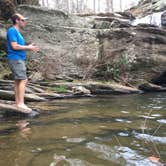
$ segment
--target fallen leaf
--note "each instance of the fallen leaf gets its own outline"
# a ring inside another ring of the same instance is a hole
[[[160,158],[154,156],[150,156],[152,157],[147,158],[153,162],[159,162]]]

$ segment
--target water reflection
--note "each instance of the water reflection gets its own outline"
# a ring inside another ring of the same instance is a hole
[[[166,121],[166,94],[156,94],[131,95],[129,96],[110,96],[95,98],[91,98],[68,100],[57,100],[45,103],[30,103],[34,108],[37,104],[42,110],[50,114],[42,114],[36,118],[31,118],[27,119],[18,117],[19,118],[12,118],[4,119],[4,117],[0,118],[1,122],[0,129],[0,165],[11,166],[59,166],[57,165],[70,166],[138,166],[136,165],[143,166],[161,166],[166,160],[166,145],[166,133],[165,129]]]
[[[95,152],[98,152],[98,157],[101,158],[108,160],[110,160],[116,163],[118,163],[122,165],[126,165],[143,166],[147,165],[154,166],[164,166],[160,162],[154,163],[152,161],[145,157],[138,154],[137,153],[137,152],[127,147],[122,147],[124,146],[119,147],[119,146],[110,147],[106,145],[99,144],[92,142],[90,142],[86,144],[87,148]]]
[[[24,138],[28,138],[28,137],[31,133],[31,129],[32,128],[28,127],[30,123],[26,120],[19,120],[16,125],[18,128],[20,132],[20,135]]]

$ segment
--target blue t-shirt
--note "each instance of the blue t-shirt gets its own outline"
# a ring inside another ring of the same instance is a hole
[[[17,44],[21,45],[25,45],[25,41],[21,33],[13,26],[14,27],[10,27],[7,32],[7,48],[8,52],[7,57],[9,60],[25,60],[26,58],[26,54],[25,50],[13,50],[11,46],[11,42],[17,42]]]

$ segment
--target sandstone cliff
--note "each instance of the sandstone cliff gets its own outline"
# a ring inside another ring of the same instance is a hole
[[[34,78],[36,73],[41,73],[45,78],[54,79],[60,77],[85,78],[85,79],[92,78],[97,79],[99,78],[103,80],[119,79],[130,83],[134,83],[155,80],[166,71],[165,62],[166,64],[166,29],[147,25],[131,26],[130,22],[134,17],[128,13],[117,13],[106,15],[102,14],[96,15],[81,16],[69,15],[61,11],[50,10],[32,6],[24,6],[19,7],[18,11],[29,18],[28,25],[24,31],[25,38],[29,42],[33,42],[39,45],[41,49],[39,53],[33,54],[28,53],[29,60],[28,67],[31,78]]]

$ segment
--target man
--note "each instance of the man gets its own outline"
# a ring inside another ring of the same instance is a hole
[[[12,18],[13,26],[8,29],[7,34],[7,47],[8,53],[7,57],[10,69],[11,69],[15,82],[15,96],[16,106],[22,110],[23,110],[24,113],[29,113],[33,110],[32,109],[25,105],[24,102],[24,98],[27,81],[26,68],[25,64],[26,56],[26,51],[31,51],[35,52],[39,51],[39,47],[34,44],[25,45],[25,41],[24,38],[21,33],[21,29],[25,27],[26,25],[26,18],[24,17],[20,14],[17,13],[12,16]]]

